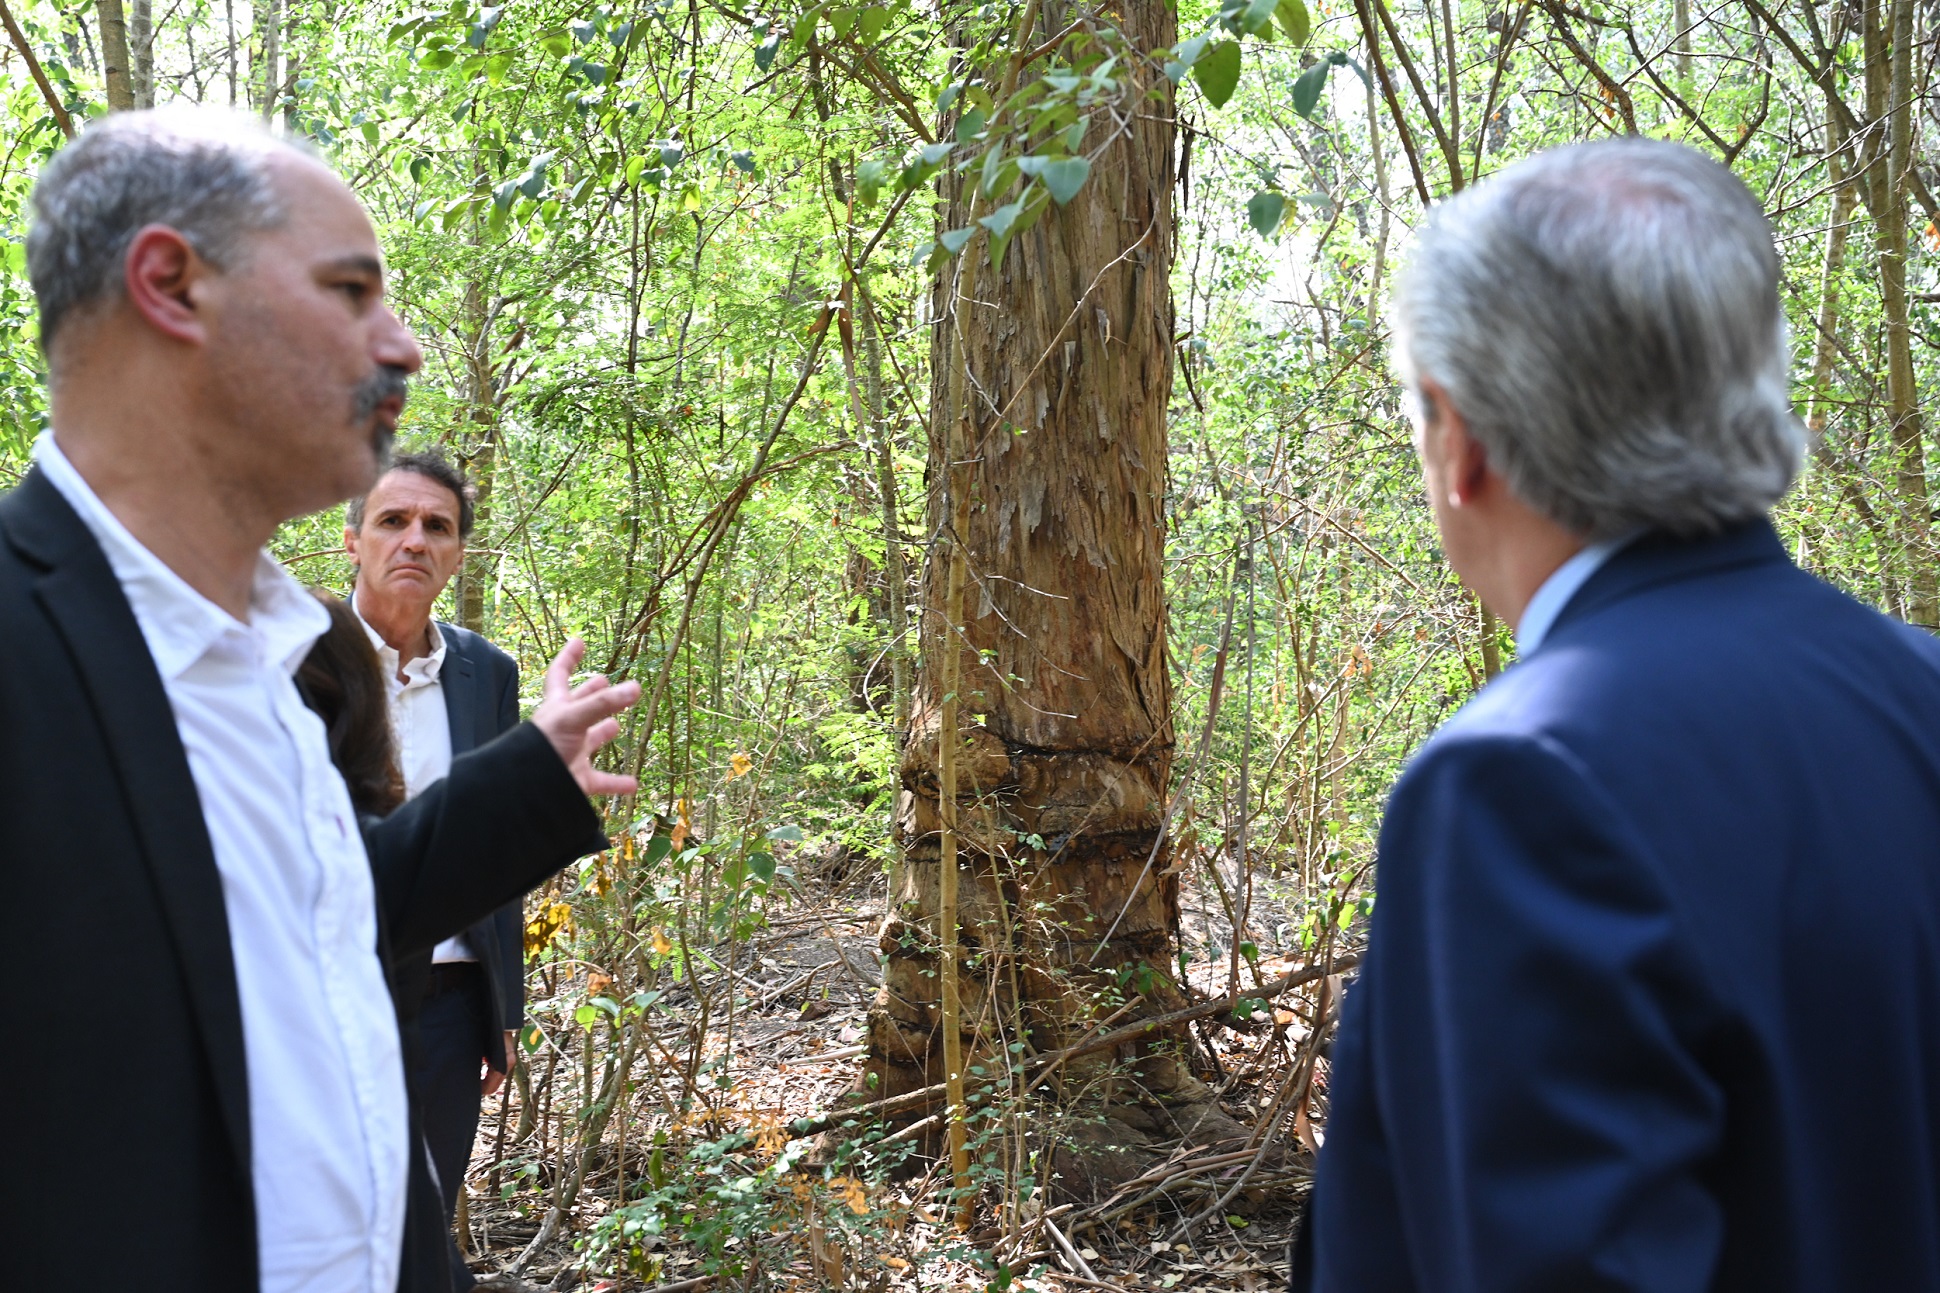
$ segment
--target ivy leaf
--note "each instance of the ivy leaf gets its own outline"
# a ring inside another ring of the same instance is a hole
[[[1231,98],[1237,86],[1241,67],[1241,52],[1238,42],[1231,40],[1222,40],[1211,48],[1206,55],[1193,66],[1192,75],[1213,108],[1223,107]]]
[[[1286,207],[1286,200],[1283,194],[1269,190],[1256,193],[1247,203],[1247,212],[1249,223],[1262,238],[1270,237],[1282,221]]]
[[[1091,165],[1088,159],[1080,157],[1058,159],[1044,166],[1040,177],[1046,188],[1059,206],[1067,205],[1077,194],[1088,177]]]
[[[595,23],[587,20],[570,24],[569,29],[575,38],[582,44],[589,43],[595,39],[598,33]]]
[[[1276,10],[1276,18],[1291,43],[1297,47],[1305,45],[1311,33],[1311,17],[1303,0],[1280,0]]]

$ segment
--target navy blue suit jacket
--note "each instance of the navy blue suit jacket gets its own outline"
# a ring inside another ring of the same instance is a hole
[[[1379,891],[1364,970],[1347,999],[1330,1078],[1331,1114],[1309,1221],[1295,1255],[1294,1286],[1336,1293],[1641,1290],[1839,1291],[1940,1289],[1940,645],[1798,571],[1762,520],[1702,542],[1647,537],[1618,554],[1576,594],[1541,647],[1489,685],[1421,751],[1395,788],[1381,835]]]

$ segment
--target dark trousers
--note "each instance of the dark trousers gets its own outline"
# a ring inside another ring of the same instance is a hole
[[[446,963],[434,967],[419,1019],[420,1042],[419,1065],[414,1084],[421,1097],[424,1137],[442,1189],[448,1230],[453,1222],[459,1192],[463,1189],[478,1124],[481,1099],[480,1074],[486,1039],[496,1035],[482,970],[475,963]],[[475,1280],[451,1240],[452,1286],[461,1293],[472,1288]]]

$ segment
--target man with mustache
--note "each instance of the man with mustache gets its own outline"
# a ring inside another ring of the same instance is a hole
[[[51,161],[36,186],[27,252],[48,370],[51,430],[36,444],[34,469],[0,503],[0,862],[16,900],[3,1007],[33,1052],[8,1068],[1,1091],[16,1114],[0,1208],[9,1223],[8,1287],[193,1290],[197,1293],[386,1293],[450,1288],[442,1209],[407,1095],[385,958],[428,950],[604,841],[586,796],[631,793],[632,781],[590,767],[638,686],[569,681],[585,647],[575,639],[552,664],[533,720],[453,764],[445,780],[362,834],[318,722],[291,679],[328,615],[263,549],[281,523],[369,489],[385,459],[420,348],[384,302],[384,264],[370,220],[344,184],[309,154],[227,114],[168,109],[99,120]]]
[[[474,521],[473,493],[459,472],[435,450],[399,455],[367,495],[350,501],[343,539],[358,571],[351,605],[370,637],[388,680],[395,745],[406,794],[413,797],[448,773],[452,759],[516,726],[519,717],[517,664],[477,633],[432,619],[433,607],[462,562]],[[516,1060],[515,1035],[524,1020],[522,904],[515,900],[432,949],[404,959],[393,974],[412,1087],[422,1113],[426,1142],[442,1189],[448,1225],[453,1218],[475,1139],[481,1098],[496,1093]],[[457,1290],[474,1288],[474,1280],[454,1243],[451,1274]]]

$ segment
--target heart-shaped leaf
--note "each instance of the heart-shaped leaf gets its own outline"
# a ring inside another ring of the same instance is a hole
[[[1334,64],[1330,59],[1323,59],[1306,70],[1295,80],[1292,90],[1292,99],[1296,112],[1303,116],[1311,118],[1320,98],[1328,76]]]

